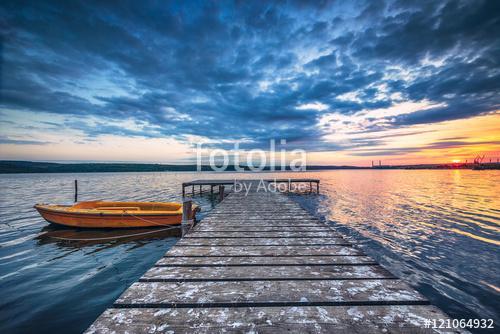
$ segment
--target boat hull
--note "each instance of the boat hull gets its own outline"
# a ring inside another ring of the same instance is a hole
[[[182,224],[182,214],[173,215],[171,214],[147,214],[133,213],[117,214],[87,213],[63,212],[59,210],[52,210],[39,205],[34,207],[46,221],[50,223],[72,227],[85,228],[124,228],[147,227],[158,227]]]

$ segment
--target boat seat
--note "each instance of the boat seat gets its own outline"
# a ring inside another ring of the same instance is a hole
[[[126,210],[137,211],[141,210],[140,207],[97,207],[96,210]]]

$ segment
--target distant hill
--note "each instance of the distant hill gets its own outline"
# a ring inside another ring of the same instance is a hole
[[[0,174],[21,173],[68,173],[113,172],[152,172],[175,171],[197,171],[197,165],[191,165],[155,164],[127,163],[60,163],[42,162],[20,161],[0,161]],[[307,170],[342,169],[356,169],[365,167],[341,166],[308,166]],[[201,171],[213,171],[209,165],[203,165]],[[235,165],[229,165],[226,170],[229,171],[235,171]],[[246,170],[251,170],[246,166],[239,166]],[[278,165],[275,170],[281,170]],[[271,169],[268,167],[263,170]]]
[[[150,172],[173,171],[197,171],[196,165],[180,165],[125,163],[55,163],[41,162],[19,161],[0,161],[0,173],[69,173],[102,172]],[[209,166],[203,166],[201,170],[210,170]]]
[[[152,172],[175,171],[197,171],[197,165],[150,164],[132,163],[58,163],[42,162],[20,161],[0,161],[0,174],[25,173],[81,173],[104,172]],[[320,170],[357,169],[449,169],[464,168],[469,169],[479,167],[472,164],[451,165],[447,164],[434,164],[430,165],[410,165],[388,166],[361,167],[353,166],[307,166],[307,171]],[[497,163],[481,164],[478,169],[500,169],[500,164]],[[213,171],[209,165],[203,165],[201,171]],[[229,165],[225,171],[235,171],[235,165]],[[250,169],[246,166],[239,167],[249,171]],[[278,166],[274,169],[278,171],[282,169]],[[263,170],[267,171],[271,169],[268,167]]]

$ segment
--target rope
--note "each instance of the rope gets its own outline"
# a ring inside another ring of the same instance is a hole
[[[126,210],[124,210],[122,215],[125,214],[127,214],[133,217],[138,219],[149,223],[154,224],[161,226],[169,226],[169,224],[163,224],[157,223],[153,221],[148,220],[132,214]],[[186,224],[190,226],[188,230],[188,231],[192,228],[194,224]]]
[[[166,224],[156,223],[156,222],[145,219],[128,212],[127,210],[123,210],[122,216],[124,215],[128,215],[135,218],[151,224],[162,226],[168,226],[171,224]]]
[[[138,219],[149,223],[154,224],[161,226],[169,226],[169,224],[164,224],[156,223],[156,222],[145,219],[138,216],[136,216],[130,213],[126,210],[125,211],[124,209],[123,214],[127,214],[133,217]],[[194,224],[186,224],[190,226],[188,230],[189,231]]]

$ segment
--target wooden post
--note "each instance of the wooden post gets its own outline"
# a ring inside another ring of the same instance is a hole
[[[193,184],[192,186],[192,196],[194,196],[195,192],[195,188]]]
[[[317,192],[319,195],[319,181],[317,181]]]
[[[74,202],[76,203],[78,200],[78,185],[77,180],[74,180]]]
[[[192,201],[190,200],[185,200],[187,201],[183,201],[183,207],[182,220],[182,224],[186,224],[190,221],[192,214]]]
[[[309,192],[312,193],[312,182],[309,182],[310,188],[309,186],[310,190]]]
[[[199,192],[201,196],[202,193],[202,186],[200,183],[199,188]]]
[[[224,198],[224,194],[225,188],[224,190],[224,185],[219,185],[219,201],[222,201]]]
[[[212,185],[209,187],[211,188],[210,191],[212,198],[214,193],[213,187],[214,189],[214,186]]]
[[[182,196],[184,199],[185,195],[185,185],[183,182],[182,187]]]
[[[288,182],[288,192],[290,192],[291,188],[291,181],[289,177]]]

